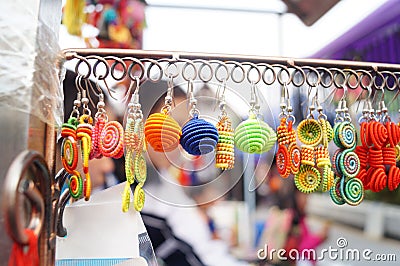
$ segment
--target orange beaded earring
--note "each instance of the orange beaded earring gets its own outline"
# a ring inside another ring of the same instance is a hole
[[[153,149],[158,152],[168,152],[173,150],[178,147],[180,138],[182,133],[181,128],[177,122],[170,116],[170,112],[172,108],[173,98],[173,84],[172,77],[168,83],[168,89],[167,94],[165,98],[165,103],[162,108],[160,113],[155,113],[150,115],[147,119],[144,127],[145,137],[146,140]]]

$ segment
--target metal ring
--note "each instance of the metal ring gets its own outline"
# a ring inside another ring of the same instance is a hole
[[[250,62],[243,62],[242,65],[249,65],[250,67],[247,71],[247,72],[246,76],[249,83],[251,83],[258,84],[261,80],[262,77],[261,72],[256,65]],[[250,74],[253,69],[255,69],[258,76],[259,77],[255,80],[251,80],[250,75]]]
[[[395,73],[388,71],[381,71],[382,75],[385,77],[385,81],[386,87],[389,91],[393,91],[397,88],[395,87],[399,87],[399,85],[397,77],[395,74]],[[393,79],[393,85],[391,88],[389,85],[389,78],[392,77]],[[384,75],[386,74],[387,76]]]
[[[319,72],[319,70],[322,70],[320,74],[321,74],[321,81],[320,83],[322,87],[326,88],[330,88],[333,84],[333,78],[334,80],[332,72],[328,69],[324,67],[316,67],[318,68],[314,68]],[[328,74],[330,79],[330,82],[328,83],[327,84],[323,82],[324,78],[322,77],[324,77],[324,73]]]
[[[377,75],[373,76],[373,86],[378,90],[383,90],[385,86],[385,79],[382,73],[378,71],[374,71],[374,73]],[[382,80],[382,84],[379,86],[376,82],[378,75]]]
[[[110,71],[111,75],[115,80],[119,81],[125,78],[127,74],[127,68],[123,60],[117,57],[111,56],[106,56],[105,59],[107,60],[109,59],[114,60],[114,61],[111,66]],[[115,70],[118,65],[121,65],[123,69],[121,77],[117,77],[115,71]]]
[[[17,243],[24,245],[29,244],[29,239],[25,232],[25,223],[20,213],[23,205],[21,194],[23,193],[30,202],[32,207],[33,212],[28,223],[28,228],[32,229],[37,237],[41,232],[42,226],[52,214],[47,211],[47,208],[51,208],[50,203],[51,198],[50,185],[51,181],[49,171],[46,163],[44,159],[38,152],[32,151],[23,151],[17,156],[11,164],[7,172],[4,182],[3,188],[4,192],[2,196],[2,209],[5,220],[5,226],[10,237]],[[21,181],[25,179],[27,182],[27,186],[21,187]],[[31,174],[32,179],[25,178]],[[35,187],[40,185],[40,191]]]
[[[185,81],[194,80],[196,79],[198,72],[197,74],[197,69],[195,65],[192,61],[186,59],[182,59],[180,60],[186,63],[183,65],[181,73],[182,73],[182,76]],[[186,73],[186,70],[189,66],[193,68],[193,77],[187,77],[185,73]]]
[[[277,75],[273,67],[270,65],[266,63],[261,63],[257,65],[260,66],[265,66],[265,68],[262,74],[262,78],[264,83],[267,85],[271,85],[276,82],[277,76]],[[268,82],[268,81],[265,76],[268,70],[270,70],[272,72],[273,78],[271,82]]]
[[[348,88],[353,89],[353,90],[358,88],[360,83],[360,79],[359,76],[356,71],[355,71],[351,69],[346,69],[344,70],[345,74],[349,73],[346,76],[346,84]],[[350,82],[350,80],[353,75],[356,79],[356,84],[353,86]]]
[[[76,58],[79,59],[79,60],[75,66],[75,73],[80,76],[83,76],[85,78],[89,78],[89,77],[91,73],[91,66],[89,62],[85,57],[80,57],[82,56],[75,55]],[[87,65],[88,69],[87,73],[84,76],[81,72],[80,74],[79,68],[80,64],[84,62]]]
[[[271,66],[273,67],[277,67],[280,68],[280,69],[277,74],[277,78],[278,82],[282,85],[287,84],[285,85],[289,85],[291,81],[292,76],[291,76],[290,72],[286,66],[278,64],[275,64]],[[288,77],[288,79],[287,81],[283,81],[282,78],[282,74],[283,72],[287,72],[286,73]]]
[[[333,75],[333,84],[334,84],[336,88],[343,88],[346,84],[346,74],[341,70],[337,68],[332,68],[328,69],[332,72],[334,72]],[[341,84],[337,83],[337,78],[339,74],[342,75],[343,79],[343,83]]]
[[[156,83],[160,81],[162,79],[163,75],[163,69],[162,67],[156,60],[148,58],[145,58],[140,60],[145,63],[148,62],[150,63],[147,69],[146,73],[147,79],[154,83]],[[151,76],[151,69],[154,67],[152,66],[157,66],[160,74],[158,75],[157,79],[152,79]]]
[[[161,60],[163,61],[167,61],[168,63],[164,69],[164,72],[167,78],[172,79],[178,77],[179,73],[179,67],[177,65],[177,61],[173,59],[168,59],[166,60]],[[176,73],[169,72],[170,68],[173,65],[175,67],[176,71]]]
[[[214,74],[217,81],[221,82],[229,80],[230,74],[228,66],[223,62],[218,60],[211,60],[210,63],[211,64],[215,63],[218,64],[218,65],[215,70]],[[226,73],[226,77],[224,78],[219,78],[218,76],[218,72],[220,68],[221,68],[223,67]]]
[[[367,90],[369,90],[372,86],[373,82],[373,78],[370,72],[367,71],[362,69],[358,69],[357,71],[356,69],[356,73],[361,73],[360,78],[360,83],[359,83],[362,89]],[[366,86],[363,82],[363,81],[365,77],[367,77],[369,78],[369,82]]]
[[[244,68],[239,62],[233,61],[228,61],[224,63],[228,65],[230,64],[234,65],[231,71],[230,76],[231,77],[233,82],[238,83],[242,83],[246,77],[246,72]],[[241,78],[239,79],[235,79],[235,76],[236,70],[238,67],[242,73]]]
[[[92,55],[88,56],[87,55],[87,59],[96,59],[96,61],[93,66],[93,73],[94,77],[98,80],[102,80],[106,78],[109,74],[110,70],[110,68],[107,62],[104,58],[98,56]],[[105,67],[105,73],[102,75],[97,76],[97,68],[100,63],[103,63]]]
[[[127,70],[128,76],[131,80],[135,80],[137,79],[142,80],[142,79],[144,76],[145,72],[145,68],[142,62],[138,59],[131,57],[125,57],[121,59],[125,62],[125,60],[129,61],[129,60],[133,62],[129,65],[129,66]],[[139,76],[133,75],[132,76],[132,72],[133,68],[137,65],[139,65],[141,71]]]
[[[321,83],[321,76],[317,69],[310,66],[305,66],[302,68],[309,70],[306,75],[306,83],[311,87],[316,87],[320,85]],[[311,74],[313,73],[315,75],[316,79],[314,83],[310,80],[312,75]]]
[[[291,80],[293,85],[297,87],[301,87],[305,83],[307,78],[305,73],[302,68],[294,65],[290,65],[295,69],[292,73]],[[301,78],[302,76],[301,82],[297,83],[295,81],[295,77],[297,73],[301,73]]]
[[[198,75],[200,79],[201,80],[205,83],[210,82],[214,75],[214,72],[212,66],[205,60],[199,59],[193,60],[194,63],[196,63],[200,62],[201,64],[198,71]],[[202,72],[205,66],[206,67],[209,69],[210,73],[210,74],[209,78],[205,78],[202,76]]]

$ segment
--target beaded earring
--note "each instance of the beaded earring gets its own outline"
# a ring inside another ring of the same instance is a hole
[[[181,128],[177,122],[170,116],[170,112],[172,108],[173,98],[173,83],[172,78],[168,83],[168,87],[167,94],[165,98],[165,103],[161,110],[161,112],[152,114],[146,120],[144,128],[145,138],[147,142],[155,151],[160,152],[168,152],[173,150],[178,147],[182,132],[181,133]]]
[[[344,88],[345,91],[340,101],[336,110],[335,124],[333,129],[334,135],[333,140],[338,148],[335,152],[332,158],[334,171],[336,176],[335,178],[334,185],[330,190],[330,196],[333,202],[338,205],[342,205],[346,203],[353,206],[359,205],[362,201],[364,197],[364,189],[361,180],[357,177],[360,171],[360,160],[356,152],[354,152],[357,141],[357,133],[355,127],[351,122],[351,118],[349,114],[345,98],[346,92],[346,88]]]
[[[182,128],[182,134],[180,140],[181,145],[185,151],[192,155],[200,155],[209,153],[214,151],[219,139],[218,131],[216,127],[210,123],[204,120],[199,118],[199,111],[196,107],[197,105],[197,101],[194,96],[193,89],[193,84],[190,79],[188,82],[188,94],[189,104],[191,108],[189,113],[191,118]]]
[[[92,133],[92,141],[91,150],[90,154],[89,159],[100,159],[103,155],[100,149],[100,141],[101,133],[108,119],[105,108],[104,95],[100,89],[98,88],[99,92],[98,96],[99,100],[96,107],[97,107],[97,111],[94,118],[94,125]],[[95,86],[98,86],[97,82]]]
[[[218,87],[217,93],[220,111],[221,111],[218,122],[216,126],[218,133],[219,137],[218,142],[216,147],[215,160],[215,166],[223,170],[228,170],[234,168],[234,162],[235,158],[234,149],[234,131],[231,124],[231,121],[227,114],[226,110],[225,93],[226,86],[226,82],[224,79],[222,86],[222,93],[219,97],[219,90],[221,86]]]
[[[280,120],[280,124],[277,128],[277,133],[278,149],[276,155],[276,165],[279,173],[281,177],[286,178],[291,174],[296,174],[299,172],[301,161],[300,150],[296,142],[296,133],[293,126],[295,119],[292,113],[293,109],[291,105],[287,85],[283,84],[281,92],[281,102],[280,104],[281,112],[279,115]]]
[[[81,105],[81,98],[80,83],[78,87],[78,81],[79,83],[82,77],[78,75],[75,81],[75,85],[78,91],[77,97],[74,101],[74,106],[67,123],[63,123],[61,131],[61,135],[63,139],[61,146],[61,158],[62,164],[64,168],[69,174],[69,191],[70,195],[74,198],[78,198],[82,195],[83,187],[83,182],[80,173],[76,170],[78,163],[78,139],[76,130],[79,123],[79,115],[80,117],[79,108]]]
[[[147,179],[147,168],[145,159],[143,153],[145,150],[145,140],[143,115],[141,109],[141,105],[139,102],[139,85],[140,81],[137,77],[135,80],[136,88],[128,105],[127,113],[125,118],[126,122],[124,139],[125,155],[125,170],[127,182],[124,189],[122,203],[122,211],[126,213],[129,209],[130,201],[131,185],[136,184],[134,192],[134,207],[136,211],[141,211],[144,205],[145,196],[142,187]]]
[[[318,156],[319,160],[318,162],[321,163],[320,159],[324,159],[326,155],[325,151],[320,151],[317,147],[323,140],[323,135],[325,134],[323,124],[314,119],[313,112],[316,109],[315,104],[318,104],[318,91],[316,87],[316,92],[311,104],[308,106],[309,113],[306,119],[300,122],[297,128],[297,134],[299,141],[303,143],[301,147],[301,165],[299,171],[295,176],[294,181],[298,190],[304,193],[311,193],[317,191],[321,183],[321,173],[316,167],[315,158],[315,154],[322,154]],[[312,88],[309,88],[309,94],[310,94]]]
[[[277,139],[277,136],[274,130],[266,123],[260,118],[258,100],[256,88],[256,83],[252,81],[251,88],[251,95],[249,115],[248,119],[240,123],[235,130],[234,137],[234,141],[237,148],[242,151],[247,153],[254,154],[261,154],[270,150],[274,146]]]

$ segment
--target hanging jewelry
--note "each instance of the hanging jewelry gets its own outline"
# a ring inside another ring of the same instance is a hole
[[[190,79],[188,82],[188,92],[189,104],[191,108],[190,113],[191,118],[182,128],[182,135],[180,139],[180,143],[185,151],[192,155],[199,155],[206,154],[212,152],[215,148],[217,144],[219,138],[217,128],[213,125],[203,119],[199,119],[199,111],[196,107],[197,105],[197,101],[194,96],[193,89],[193,84]]]
[[[279,173],[283,178],[287,178],[291,174],[298,174],[301,162],[300,151],[297,145],[296,140],[296,133],[293,126],[295,119],[292,113],[293,109],[291,105],[287,85],[283,84],[281,92],[281,102],[280,104],[281,112],[279,115],[280,120],[280,124],[277,128],[277,132],[278,150],[276,154],[276,165]]]
[[[325,152],[316,147],[323,142],[323,135],[327,133],[322,130],[327,126],[314,119],[313,112],[315,109],[315,105],[318,101],[317,87],[316,92],[311,104],[308,106],[309,112],[307,118],[299,123],[297,130],[298,138],[303,144],[301,147],[301,165],[299,171],[295,176],[294,181],[298,190],[304,193],[311,193],[317,191],[321,183],[321,175],[319,171],[316,167],[315,159],[315,155],[317,152],[320,166],[322,166],[320,160],[324,158]],[[310,87],[309,94],[313,90]]]
[[[277,139],[277,135],[273,129],[258,116],[260,116],[259,111],[260,107],[258,103],[258,100],[255,81],[251,83],[251,98],[250,103],[249,118],[238,125],[235,131],[234,135],[234,139],[236,147],[240,150],[247,153],[256,154],[260,154],[268,151],[274,146]]]
[[[90,199],[92,185],[91,184],[91,180],[89,172],[89,159],[91,148],[92,142],[91,137],[92,139],[92,126],[93,120],[91,116],[91,112],[88,106],[89,100],[86,95],[90,91],[83,90],[82,101],[81,99],[83,109],[83,113],[79,119],[80,123],[77,127],[77,137],[80,143],[82,157],[83,171],[85,175],[83,186],[83,191],[84,197],[86,201]],[[86,85],[90,81],[85,80]]]
[[[103,155],[100,149],[100,145],[101,133],[108,119],[105,109],[104,95],[98,87],[99,93],[99,100],[97,104],[97,111],[95,115],[95,121],[94,126],[92,132],[92,146],[89,158],[92,159],[100,159]],[[98,86],[97,82],[95,86]]]
[[[351,122],[351,118],[348,112],[347,104],[345,99],[347,90],[347,88],[344,88],[344,93],[339,102],[338,107],[336,110],[335,124],[333,130],[333,138],[334,142],[339,149],[336,150],[332,158],[336,176],[335,180],[335,184],[330,190],[330,197],[335,204],[341,205],[346,203],[353,206],[358,205],[361,203],[364,197],[364,189],[361,181],[358,177],[361,167],[360,159],[355,151],[357,140],[357,135],[355,127]]]
[[[234,150],[234,131],[231,124],[231,121],[227,114],[226,110],[225,93],[226,86],[226,82],[224,79],[222,86],[222,94],[219,98],[219,91],[220,87],[218,87],[217,94],[219,103],[219,107],[221,112],[219,118],[219,120],[216,126],[218,133],[219,137],[218,142],[216,148],[215,162],[215,166],[223,170],[228,170],[234,168],[234,161],[235,157]]]
[[[178,146],[182,133],[181,128],[177,122],[170,116],[170,112],[172,108],[173,96],[173,83],[172,78],[168,83],[168,89],[167,94],[165,98],[165,103],[161,110],[161,112],[152,114],[147,118],[144,129],[145,135],[146,140],[155,151],[160,152],[168,152],[174,150]]]
[[[133,94],[127,110],[124,140],[125,150],[125,170],[127,182],[124,189],[122,203],[122,208],[123,212],[127,212],[130,204],[130,186],[136,184],[134,192],[134,207],[136,211],[141,211],[144,205],[145,196],[142,187],[146,181],[147,173],[147,168],[143,153],[145,150],[145,140],[143,116],[141,109],[141,105],[139,102],[139,85],[140,81],[137,77],[135,80],[136,88]]]
[[[73,109],[67,122],[62,125],[61,134],[63,140],[61,146],[61,158],[62,164],[64,168],[69,174],[69,191],[70,195],[74,198],[78,198],[82,195],[83,187],[83,182],[80,173],[76,170],[78,162],[78,142],[76,130],[79,123],[79,115],[80,117],[79,108],[81,105],[81,95],[80,84],[81,76],[77,75],[75,82],[75,86],[78,90],[77,97],[74,101]]]

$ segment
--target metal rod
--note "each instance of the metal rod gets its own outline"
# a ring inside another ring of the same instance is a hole
[[[274,57],[250,55],[226,54],[204,53],[169,51],[139,50],[123,49],[93,49],[80,48],[76,49],[70,49],[62,50],[67,60],[73,59],[74,55],[85,56],[91,55],[104,56],[111,55],[119,57],[134,57],[139,59],[148,58],[156,59],[169,58],[193,59],[214,60],[228,61],[247,62],[259,63],[278,64],[290,66],[301,66],[324,67],[334,67],[344,69],[362,69],[372,71],[384,70],[396,72],[400,72],[400,65],[398,64],[379,63],[354,61],[318,59],[298,59],[286,57]]]

